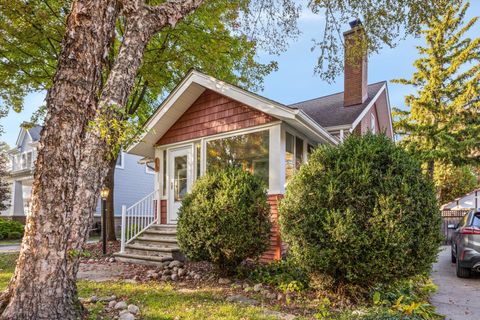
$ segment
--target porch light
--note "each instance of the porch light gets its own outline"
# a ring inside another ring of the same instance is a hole
[[[108,187],[104,187],[101,189],[101,193],[100,194],[102,199],[105,200],[107,199],[109,194],[110,190]]]

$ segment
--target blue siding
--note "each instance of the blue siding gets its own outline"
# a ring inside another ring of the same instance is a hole
[[[115,216],[121,216],[121,205],[131,206],[145,196],[154,191],[154,181],[155,175],[153,174],[146,173],[145,165],[138,164],[138,161],[142,158],[137,156],[125,153],[124,154],[124,163],[123,168],[116,168],[115,173],[114,202]],[[97,207],[97,213],[100,214],[100,201]]]

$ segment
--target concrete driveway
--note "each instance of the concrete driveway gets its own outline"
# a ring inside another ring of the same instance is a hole
[[[439,288],[437,293],[432,296],[431,303],[436,306],[437,312],[446,316],[446,319],[457,320],[480,320],[480,276],[476,275],[469,279],[461,279],[456,277],[455,268],[455,264],[451,264],[450,250],[450,246],[444,246],[439,254],[438,262],[434,265],[432,274],[434,282]]]

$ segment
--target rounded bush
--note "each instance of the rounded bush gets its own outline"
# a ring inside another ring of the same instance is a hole
[[[279,207],[282,239],[287,243],[293,259],[305,267],[312,276],[322,280],[325,286],[352,285],[366,287],[429,272],[432,264],[435,260],[442,237],[440,233],[441,221],[433,184],[422,172],[419,163],[383,135],[368,135],[362,137],[352,135],[339,146],[324,146],[317,148],[288,185],[285,196]]]
[[[197,180],[193,187],[192,192],[186,195],[179,210],[179,218],[177,228],[177,239],[181,250],[188,258],[197,261],[209,261],[217,267],[219,272],[226,273],[232,273],[241,262],[247,258],[257,258],[268,248],[271,224],[265,184],[262,179],[238,168],[228,168],[224,170],[209,173]]]
[[[21,223],[17,221],[13,220],[9,220],[2,218],[0,218],[0,239],[19,239],[22,237],[24,230],[24,225]]]

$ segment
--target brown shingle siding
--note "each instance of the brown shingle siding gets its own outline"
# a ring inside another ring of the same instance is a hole
[[[194,139],[216,134],[255,126],[275,121],[273,117],[259,111],[243,104],[225,97],[207,89],[163,136],[158,140],[157,145],[162,145]]]

